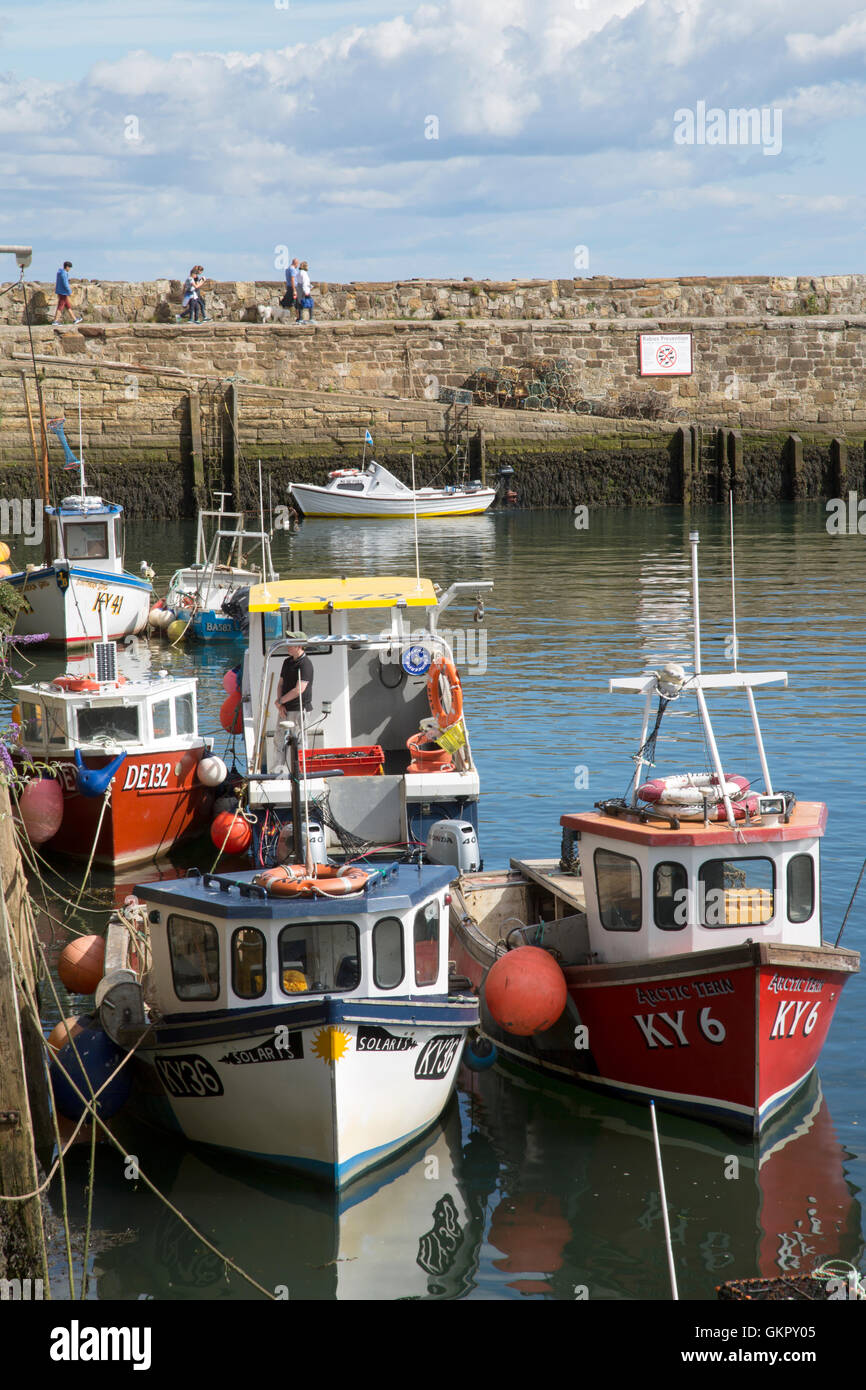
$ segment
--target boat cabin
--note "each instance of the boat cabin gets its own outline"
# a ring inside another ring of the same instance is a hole
[[[374,872],[364,888],[341,899],[317,895],[277,898],[255,884],[251,870],[230,878],[192,871],[186,879],[142,885],[134,891],[147,907],[152,958],[147,991],[148,1003],[166,1017],[236,1009],[264,1008],[332,996],[366,999],[412,996],[420,1001],[448,995],[448,886],[455,873],[448,867],[394,865]]]
[[[827,817],[823,803],[797,803],[788,811],[757,814],[733,834],[726,824],[683,823],[676,829],[659,820],[598,812],[562,816],[561,824],[577,841],[584,888],[591,959],[604,963],[710,950],[751,940],[802,946],[821,946],[819,843]]]
[[[23,745],[33,759],[43,760],[75,748],[97,752],[122,748],[131,753],[168,747],[197,747],[200,743],[197,730],[196,680],[192,678],[172,678],[164,671],[159,677],[99,682],[93,678],[62,676],[53,681],[14,686]]]
[[[454,584],[440,600],[429,580],[401,579],[296,580],[258,586],[251,590],[249,643],[243,679],[244,734],[250,778],[250,806],[285,806],[291,803],[291,747],[275,703],[282,669],[295,632],[305,633],[305,651],[313,666],[312,708],[303,714],[304,763],[311,778],[306,784],[311,797],[327,796],[331,816],[352,833],[362,833],[364,841],[385,846],[423,839],[433,821],[456,816],[477,824],[475,809],[479,785],[464,722],[457,720],[449,766],[415,771],[408,743],[432,717],[429,690],[432,663],[440,656],[453,663],[453,653],[445,635],[437,630],[437,618],[460,591],[492,587],[489,583]],[[281,635],[269,641],[263,619],[279,614]],[[300,712],[289,717],[300,728]]]
[[[79,570],[92,570],[98,573],[119,574],[123,572],[124,554],[123,507],[105,502],[98,495],[64,497],[59,507],[49,506],[45,508],[49,529],[50,550],[54,564],[67,563]]]

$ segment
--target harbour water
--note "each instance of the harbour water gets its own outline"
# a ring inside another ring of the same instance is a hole
[[[543,1091],[523,1076],[498,1071],[466,1074],[443,1123],[408,1151],[335,1199],[308,1185],[114,1121],[137,1165],[207,1239],[267,1289],[298,1298],[665,1299],[669,1295],[660,1206],[647,1113],[576,1090]],[[473,602],[448,614],[458,643],[470,737],[482,780],[481,835],[485,866],[506,866],[509,857],[559,857],[559,814],[625,792],[641,727],[635,697],[606,693],[610,674],[637,675],[667,659],[692,659],[688,532],[699,528],[705,669],[730,669],[732,625],[728,522],[723,507],[688,513],[678,510],[591,512],[586,530],[568,513],[506,513],[421,525],[421,572],[443,586],[457,579],[493,579],[482,624],[473,622]],[[822,851],[824,939],[833,942],[865,853],[863,780],[865,537],[828,535],[824,504],[775,504],[736,510],[737,611],[740,664],[753,670],[787,669],[790,685],[757,693],[774,785],[829,804],[829,821]],[[660,1128],[681,1297],[708,1299],[723,1278],[807,1272],[824,1259],[863,1260],[864,1111],[866,983],[861,975],[846,987],[815,1081],[759,1148],[708,1126],[660,1115]],[[263,1296],[202,1245],[107,1146],[100,1146],[94,1201],[90,1298],[233,1299]],[[414,572],[413,528],[400,523],[307,522],[295,533],[276,533],[272,558],[282,576]],[[232,644],[171,649],[155,641],[141,644],[141,660],[198,675],[201,728],[227,742],[218,722],[223,672],[240,657]],[[129,524],[127,567],[149,560],[159,593],[194,546],[194,526]],[[712,704],[726,769],[758,776],[745,702],[725,696]],[[660,771],[704,767],[707,760],[694,710],[670,709],[656,758]],[[66,1167],[70,1221],[80,1243],[90,1147],[80,1147]],[[865,890],[850,915],[842,944],[864,948]],[[177,855],[177,863],[210,868],[215,853],[208,840]],[[55,1297],[65,1297],[65,1259],[60,1238],[53,1241]],[[58,656],[36,655],[36,678],[58,674]],[[62,871],[78,892],[80,872],[67,864]],[[110,884],[104,875],[93,877],[107,903]]]

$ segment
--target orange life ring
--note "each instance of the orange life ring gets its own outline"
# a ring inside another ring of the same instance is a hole
[[[432,662],[427,688],[431,712],[442,730],[457,723],[462,716],[463,702],[461,683],[455,665],[450,659],[440,655]],[[451,696],[451,710],[446,712],[442,701],[440,687],[440,678],[443,674],[447,679]]]
[[[360,470],[355,468],[350,469],[334,470],[328,473],[329,480],[331,479],[350,476],[360,476]]]
[[[78,678],[64,675],[53,679],[52,684],[67,692],[96,691],[100,690],[100,683],[93,679],[92,672],[88,677]]]
[[[271,895],[279,897],[293,897],[318,892],[330,897],[344,896],[364,889],[371,876],[369,873],[354,866],[317,866],[312,876],[308,874],[305,865],[284,865],[264,871],[254,877],[253,884],[264,888]]]

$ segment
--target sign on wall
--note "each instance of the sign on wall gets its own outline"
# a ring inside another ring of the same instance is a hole
[[[640,334],[640,376],[692,375],[692,334],[685,334]]]

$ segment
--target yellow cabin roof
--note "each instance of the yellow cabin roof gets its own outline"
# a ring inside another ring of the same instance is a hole
[[[431,580],[400,576],[396,577],[286,580],[260,584],[250,587],[249,612],[268,612],[286,609],[293,611],[321,611],[331,607],[333,611],[390,607],[403,603],[410,607],[435,607],[438,601]]]

